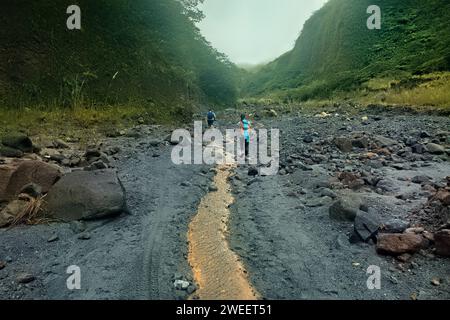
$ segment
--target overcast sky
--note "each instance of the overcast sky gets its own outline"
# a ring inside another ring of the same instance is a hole
[[[328,0],[206,0],[201,8],[207,17],[197,25],[205,37],[218,50],[228,55],[233,62],[240,64],[256,64],[268,62],[276,58],[282,54],[292,49],[305,21],[310,17],[313,12],[322,7]]]

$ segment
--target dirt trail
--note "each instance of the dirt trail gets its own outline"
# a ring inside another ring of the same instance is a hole
[[[258,295],[248,282],[245,269],[235,253],[230,249],[226,237],[228,230],[228,222],[230,213],[228,207],[235,201],[230,193],[231,187],[227,181],[230,174],[231,166],[223,165],[218,168],[214,181],[217,191],[210,192],[203,198],[199,206],[197,214],[190,224],[188,236],[189,244],[189,262],[193,269],[195,279],[198,284],[199,288],[193,297],[208,300],[257,300]]]

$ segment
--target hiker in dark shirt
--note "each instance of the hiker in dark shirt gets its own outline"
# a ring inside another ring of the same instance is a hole
[[[216,116],[215,113],[211,110],[210,110],[207,115],[207,119],[208,127],[211,128],[216,120]]]

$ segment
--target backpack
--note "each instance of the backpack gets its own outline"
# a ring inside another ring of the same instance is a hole
[[[208,120],[213,120],[215,117],[213,112],[211,111],[209,111],[207,116]]]

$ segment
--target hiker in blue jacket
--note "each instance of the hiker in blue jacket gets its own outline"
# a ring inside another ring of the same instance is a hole
[[[210,110],[207,115],[207,119],[208,127],[211,128],[216,120],[216,114],[211,110]]]
[[[240,126],[243,137],[245,141],[245,156],[247,159],[249,152],[250,136],[251,126],[251,122],[248,120],[246,115],[242,113],[241,117]]]

